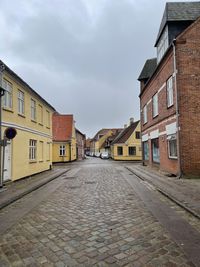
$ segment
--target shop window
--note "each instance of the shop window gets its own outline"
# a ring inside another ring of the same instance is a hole
[[[156,139],[152,139],[151,141],[152,147],[152,156],[153,162],[159,163],[160,161],[159,145],[159,140],[157,137]]]

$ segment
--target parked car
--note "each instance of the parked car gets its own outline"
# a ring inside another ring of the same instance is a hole
[[[100,157],[102,158],[100,159],[109,159],[109,156],[108,152],[102,152]]]
[[[95,155],[95,157],[100,157],[100,152],[96,152]]]

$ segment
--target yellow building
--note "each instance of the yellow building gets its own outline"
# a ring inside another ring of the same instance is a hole
[[[114,129],[102,129],[99,131],[97,133],[94,137],[90,142],[90,151],[96,155],[105,151],[107,151],[107,147],[105,145],[107,139],[115,134],[119,129],[118,129],[112,128]]]
[[[13,181],[34,174],[50,169],[52,164],[52,113],[56,110],[48,103],[25,82],[1,61],[0,61],[5,67],[2,77],[2,87],[6,90],[4,95],[2,98],[2,139],[4,131],[8,127],[13,127],[17,130],[17,134],[14,139],[9,141],[5,149],[4,181],[11,180]]]
[[[68,115],[64,114],[54,113],[53,116],[53,163],[68,162],[73,161],[77,159],[76,133],[75,126],[74,122],[73,115]]]
[[[111,144],[111,157],[115,160],[142,160],[141,142],[140,135],[140,121],[136,121],[136,122],[131,121],[130,125],[123,130],[113,141]]]

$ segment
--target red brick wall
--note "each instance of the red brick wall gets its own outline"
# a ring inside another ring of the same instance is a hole
[[[174,105],[168,109],[167,105],[166,82],[169,77],[173,75],[174,70],[173,63],[173,53],[172,48],[166,56],[163,61],[160,65],[159,68],[153,78],[149,83],[145,89],[145,90],[141,95],[140,100],[141,108],[143,108],[147,103],[160,88],[164,85],[163,89],[158,93],[158,116],[153,119],[152,112],[152,101],[148,104],[147,109],[148,122],[143,126],[143,117],[141,112],[141,119],[142,125],[141,123],[142,134],[150,134],[153,130],[159,129],[159,133],[162,133],[166,131],[165,125],[172,123],[176,121],[175,116],[176,111],[176,107],[175,90],[174,91]],[[169,159],[168,154],[168,149],[167,138],[166,134],[162,134],[159,138],[160,160],[160,164],[158,166],[162,170],[174,174],[178,173],[178,159]],[[155,166],[156,164],[152,162],[151,147],[151,140],[149,140],[149,147],[150,155],[149,165]]]
[[[197,20],[182,34],[177,39],[176,51],[177,57],[177,67],[178,71],[177,78],[177,86],[179,95],[180,123],[180,140],[181,148],[180,146],[181,156],[181,164],[183,173],[187,175],[192,174],[196,175],[200,175],[200,20]]]

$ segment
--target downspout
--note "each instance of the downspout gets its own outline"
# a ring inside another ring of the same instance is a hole
[[[177,148],[178,166],[178,179],[180,179],[182,175],[181,165],[180,152],[180,135],[179,118],[179,104],[178,99],[177,82],[177,73],[176,56],[176,49],[175,44],[176,40],[175,38],[172,42],[173,52],[173,59],[174,77],[175,90],[176,106],[176,120],[177,138]]]

